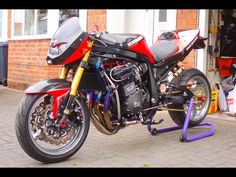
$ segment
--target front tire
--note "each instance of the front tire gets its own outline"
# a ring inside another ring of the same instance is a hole
[[[47,131],[45,131],[46,124],[45,119],[51,121],[51,119],[47,117],[50,113],[50,100],[50,95],[35,94],[33,95],[25,95],[20,104],[18,110],[16,117],[15,128],[18,141],[23,149],[29,156],[38,161],[45,163],[51,163],[60,162],[65,160],[69,158],[73,155],[80,149],[84,142],[87,136],[89,129],[90,120],[89,119],[89,112],[86,104],[84,100],[80,98],[76,99],[74,105],[77,105],[77,109],[81,111],[76,114],[78,120],[82,123],[71,126],[68,129],[68,134],[63,137],[59,137],[55,138],[53,134],[47,134]],[[40,123],[40,129],[36,130]],[[39,109],[41,112],[34,111]],[[62,148],[58,146],[62,144]],[[57,131],[51,130],[55,133]],[[53,144],[56,146],[52,148]],[[40,135],[36,134],[39,132]],[[73,130],[72,134],[70,132]],[[64,133],[66,134],[66,130]],[[67,140],[64,138],[68,138]]]
[[[189,124],[189,128],[197,125],[201,123],[205,118],[207,116],[210,105],[211,99],[211,91],[209,82],[205,75],[200,71],[192,68],[193,69],[188,69],[183,71],[182,75],[175,80],[173,81],[177,84],[184,86],[186,86],[189,81],[194,80],[192,81],[196,81],[199,83],[200,87],[197,86],[196,88],[201,88],[198,90],[202,89],[203,92],[204,90],[204,95],[206,99],[201,109],[200,107],[199,110],[195,110],[198,108],[194,105],[193,111],[197,112],[196,113],[196,114],[191,116]],[[183,126],[186,116],[186,112],[174,111],[168,111],[170,116],[175,123],[180,126]],[[173,104],[168,106],[168,108],[180,109],[184,109],[187,105],[177,104]],[[198,94],[195,89],[190,89],[194,94],[194,95]]]

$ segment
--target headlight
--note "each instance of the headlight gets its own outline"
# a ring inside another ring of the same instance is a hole
[[[49,53],[52,55],[57,55],[57,56],[61,54],[66,50],[67,46],[67,42],[60,42],[55,44],[51,43],[51,48],[50,46]]]

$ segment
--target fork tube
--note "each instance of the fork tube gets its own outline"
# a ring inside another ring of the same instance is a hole
[[[66,107],[64,110],[64,117],[63,115],[62,120],[65,118],[65,115],[69,115],[71,112],[71,106],[74,100],[74,98],[77,94],[78,87],[84,71],[84,67],[80,65],[77,69],[73,78],[72,84],[71,87],[70,95],[67,102]],[[87,62],[88,59],[90,54],[90,51],[88,51],[83,58],[81,62]]]
[[[83,58],[79,66],[76,70],[71,86],[70,96],[69,97],[66,106],[64,110],[64,114],[62,118],[62,120],[65,119],[66,115],[69,115],[71,111],[71,107],[75,97],[77,94],[78,87],[80,83],[84,70],[87,66],[88,63],[87,62],[90,55],[90,53],[93,43],[93,41],[89,41],[87,45],[89,49]]]
[[[63,65],[60,75],[60,77],[58,78],[62,79],[66,79],[66,78],[68,74],[69,69],[68,65]]]
[[[83,67],[80,65],[77,69],[74,76],[71,87],[70,95],[75,96],[76,96],[77,90],[82,77],[84,71],[84,67]],[[87,62],[90,55],[90,51],[88,51],[85,55],[82,60],[82,62]]]

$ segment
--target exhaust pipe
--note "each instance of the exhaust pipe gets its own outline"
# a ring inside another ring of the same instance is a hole
[[[98,95],[96,99],[96,103],[93,105],[94,92],[91,92],[90,95],[88,103],[89,110],[90,112],[91,120],[92,122],[99,132],[100,132],[107,135],[111,135],[117,133],[120,127],[117,125],[113,126],[111,123],[110,119],[109,110],[107,109],[102,112],[99,105],[102,105],[100,104],[101,96],[101,91]],[[104,107],[107,107],[107,102],[105,104],[106,106]],[[106,95],[110,96],[109,94]]]

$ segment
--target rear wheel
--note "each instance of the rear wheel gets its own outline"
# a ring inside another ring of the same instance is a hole
[[[19,107],[16,118],[16,122],[15,126],[17,138],[21,146],[26,153],[30,156],[36,160],[46,163],[50,163],[63,161],[67,159],[77,152],[80,149],[86,138],[89,130],[89,112],[85,101],[79,98],[75,100],[73,104],[74,108],[71,116],[66,123],[64,128],[58,128],[55,124],[55,120],[52,116],[52,96],[43,94],[45,95],[25,95]]]
[[[173,82],[180,84],[178,85],[182,85],[187,86],[191,85],[190,89],[196,97],[197,98],[199,98],[203,101],[200,101],[194,105],[193,110],[191,114],[189,125],[190,127],[195,126],[199,124],[205,119],[206,115],[207,115],[211,100],[211,91],[210,86],[208,80],[204,74],[200,71],[196,69],[190,69],[183,71],[183,74]],[[181,109],[186,110],[181,112],[179,111],[168,111],[170,116],[174,122],[178,125],[183,126],[184,124],[185,119],[188,106],[187,104],[181,105],[183,104],[173,104],[168,106],[168,108]],[[181,93],[182,95],[185,93]]]

